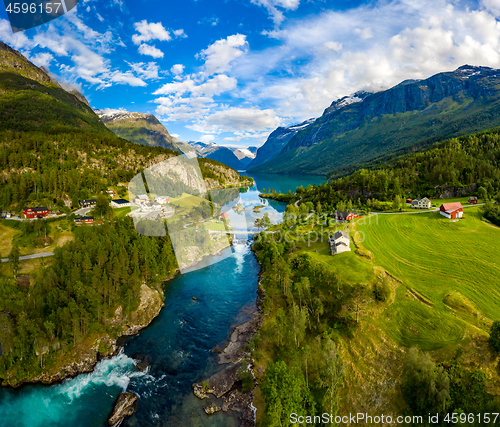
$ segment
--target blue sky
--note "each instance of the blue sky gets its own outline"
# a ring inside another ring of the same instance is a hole
[[[440,71],[451,71],[464,64],[500,67],[500,0],[463,1],[459,0],[328,1],[324,0],[192,0],[177,1],[134,0],[80,0],[80,4],[68,14],[49,23],[20,33],[12,34],[4,8],[0,12],[0,39],[20,51],[37,65],[44,65],[62,80],[80,89],[94,107],[154,113],[172,134],[184,140],[212,141],[225,145],[261,145],[276,127],[294,124],[320,115],[333,100],[360,90],[380,91],[407,79],[425,78]]]

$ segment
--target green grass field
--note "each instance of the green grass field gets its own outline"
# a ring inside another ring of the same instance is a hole
[[[120,219],[124,218],[127,214],[131,212],[131,208],[129,207],[125,207],[123,208],[114,208],[113,211],[114,215],[119,219]]]
[[[500,229],[483,222],[476,207],[464,210],[465,219],[454,223],[435,213],[412,215],[379,215],[368,218],[358,224],[358,230],[364,234],[363,246],[373,253],[375,264],[381,266],[402,281],[403,285],[398,287],[395,300],[377,320],[385,331],[401,345],[417,346],[428,351],[458,344],[464,339],[468,326],[478,330],[488,331],[491,321],[500,319],[500,254],[497,243],[500,237]]]

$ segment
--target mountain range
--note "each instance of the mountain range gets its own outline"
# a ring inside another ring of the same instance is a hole
[[[264,173],[285,173],[328,174],[333,177],[349,174],[360,166],[369,163],[379,163],[391,156],[424,148],[437,141],[500,126],[500,70],[484,67],[465,65],[452,72],[443,72],[423,80],[407,80],[387,90],[375,93],[361,92],[336,100],[326,109],[321,117],[287,128],[279,128],[272,133],[258,152],[255,160],[249,165],[248,170]]]
[[[212,142],[208,143],[192,141],[189,141],[188,144],[195,149],[199,157],[207,158],[216,160],[228,166],[237,170],[245,170],[250,163],[254,160],[257,151],[257,147],[239,148],[222,146]]]

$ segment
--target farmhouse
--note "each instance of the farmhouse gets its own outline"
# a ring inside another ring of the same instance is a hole
[[[335,213],[335,219],[336,221],[347,222],[359,216],[351,212],[338,211],[338,209]]]
[[[478,198],[476,196],[473,196],[469,197],[468,203],[471,204],[477,204],[478,202]]]
[[[74,221],[76,225],[89,224],[93,224],[94,222],[94,217],[92,216],[86,216],[82,217],[76,218],[75,219]]]
[[[156,196],[155,201],[156,202],[161,204],[165,204],[169,203],[170,199],[170,197],[168,196]]]
[[[79,203],[80,207],[83,208],[94,207],[96,204],[96,199],[91,199],[87,200],[80,200]]]
[[[149,203],[150,201],[148,195],[137,195],[133,200],[134,203],[138,204]]]
[[[46,207],[38,207],[32,208],[24,207],[23,209],[23,213],[26,219],[27,218],[42,218],[47,216],[50,212]]]
[[[415,209],[430,209],[431,207],[431,201],[426,197],[422,198],[418,198],[414,199],[411,203],[411,207]]]
[[[331,255],[339,254],[340,253],[350,251],[350,241],[349,236],[346,232],[342,231],[337,231],[334,235],[329,238],[330,249]]]
[[[452,203],[445,203],[441,205],[440,210],[440,214],[447,218],[452,219],[462,218],[463,216],[463,207],[461,203],[459,202],[456,202]]]
[[[115,199],[111,201],[110,206],[114,208],[118,208],[129,207],[131,206],[129,201],[124,199]]]

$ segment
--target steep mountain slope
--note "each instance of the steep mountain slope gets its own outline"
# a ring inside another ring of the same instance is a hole
[[[158,146],[178,151],[179,149],[173,138],[168,131],[159,121],[154,115],[122,110],[104,109],[106,110],[95,110],[95,112],[106,126],[116,135],[134,143],[149,146]]]
[[[66,91],[42,69],[35,66],[22,55],[4,43],[0,42],[0,115],[2,119],[0,123],[0,130],[23,131],[35,131],[48,133],[67,132],[87,132],[103,134],[111,134],[94,113],[87,103],[80,101],[77,96]]]
[[[500,71],[486,67],[476,67],[464,65],[453,72],[439,73],[425,80],[417,81],[413,80],[405,81],[390,89],[373,94],[362,92],[336,101],[311,125],[302,130],[290,139],[278,157],[255,168],[255,172],[288,173],[327,173],[342,166],[342,174],[349,174],[361,163],[402,150],[422,148],[434,142],[495,127],[500,125]]]
[[[278,156],[287,143],[299,132],[314,123],[315,119],[310,119],[299,124],[288,127],[280,127],[271,133],[265,143],[257,151],[255,159],[250,162],[246,168],[250,170]]]

